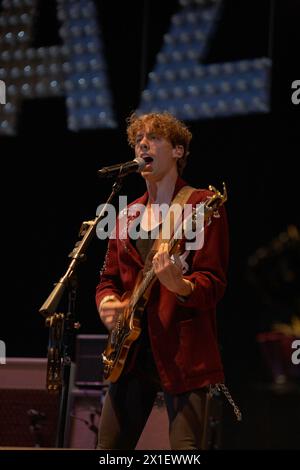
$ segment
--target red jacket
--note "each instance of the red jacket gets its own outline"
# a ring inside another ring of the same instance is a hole
[[[228,230],[225,210],[222,206],[219,211],[221,218],[212,218],[212,222],[205,227],[204,246],[199,250],[191,252],[186,260],[190,268],[183,277],[192,281],[195,287],[190,296],[183,302],[175,295],[157,281],[153,286],[147,308],[149,335],[155,360],[163,388],[170,393],[176,394],[224,381],[223,369],[219,352],[216,328],[216,304],[223,296],[226,285],[226,273],[228,261]],[[120,298],[124,292],[133,289],[138,272],[143,268],[143,263],[139,254],[128,237],[128,226],[121,235],[118,218],[116,229],[117,239],[110,239],[104,265],[100,275],[100,281],[96,290],[96,301],[98,306],[104,296],[114,294]],[[206,199],[212,194],[207,190],[196,190],[187,202],[194,205]],[[129,205],[133,209],[136,204],[146,204],[148,197],[147,191],[144,195]],[[175,188],[173,197],[186,183],[178,177]],[[133,211],[132,220],[140,214]]]

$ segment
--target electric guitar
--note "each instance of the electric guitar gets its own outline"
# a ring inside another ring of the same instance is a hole
[[[124,368],[129,351],[132,345],[137,339],[141,332],[141,321],[144,310],[149,298],[153,284],[157,278],[151,264],[148,270],[141,270],[137,278],[134,289],[131,293],[125,293],[122,299],[129,298],[129,304],[120,315],[114,327],[109,334],[107,345],[102,355],[104,378],[112,382],[116,382],[120,376]],[[223,183],[223,195],[214,187],[209,185],[209,190],[213,191],[213,195],[204,202],[199,204],[198,209],[194,208],[190,215],[176,229],[174,234],[168,242],[169,250],[169,254],[180,254],[182,249],[182,232],[183,224],[187,226],[197,220],[201,211],[202,216],[204,220],[202,226],[204,230],[205,223],[213,217],[219,217],[218,210],[227,200],[227,193],[225,183]]]

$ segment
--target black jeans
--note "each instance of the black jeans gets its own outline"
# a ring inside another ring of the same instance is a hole
[[[135,371],[120,378],[117,383],[111,384],[104,401],[99,427],[99,432],[97,449],[110,450],[115,449],[126,450],[135,448],[153,407],[157,393],[161,388],[151,352],[148,351],[147,356],[140,361]],[[172,450],[195,449],[204,449],[209,402],[209,395],[207,387],[175,395],[164,392],[165,401],[169,420],[169,431],[170,445]]]

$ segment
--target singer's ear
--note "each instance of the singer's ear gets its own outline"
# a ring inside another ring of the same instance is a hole
[[[184,153],[184,147],[181,145],[176,145],[173,150],[173,152],[174,158],[178,159],[183,157]]]

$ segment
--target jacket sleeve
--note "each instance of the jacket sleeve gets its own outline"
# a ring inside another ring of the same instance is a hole
[[[206,225],[204,233],[204,242],[202,248],[190,254],[192,259],[189,263],[191,267],[188,275],[184,275],[184,278],[189,280],[194,284],[194,288],[191,294],[187,298],[177,297],[177,301],[182,305],[200,310],[200,311],[214,308],[225,292],[226,284],[226,277],[228,262],[229,243],[228,228],[226,213],[223,205],[219,210],[220,218],[212,217],[210,223]]]
[[[118,257],[117,242],[116,238],[110,238],[106,254],[104,263],[102,269],[100,273],[100,279],[98,284],[96,288],[96,298],[97,310],[101,301],[105,296],[110,295],[114,295],[118,298],[121,298],[123,291],[120,276]]]

